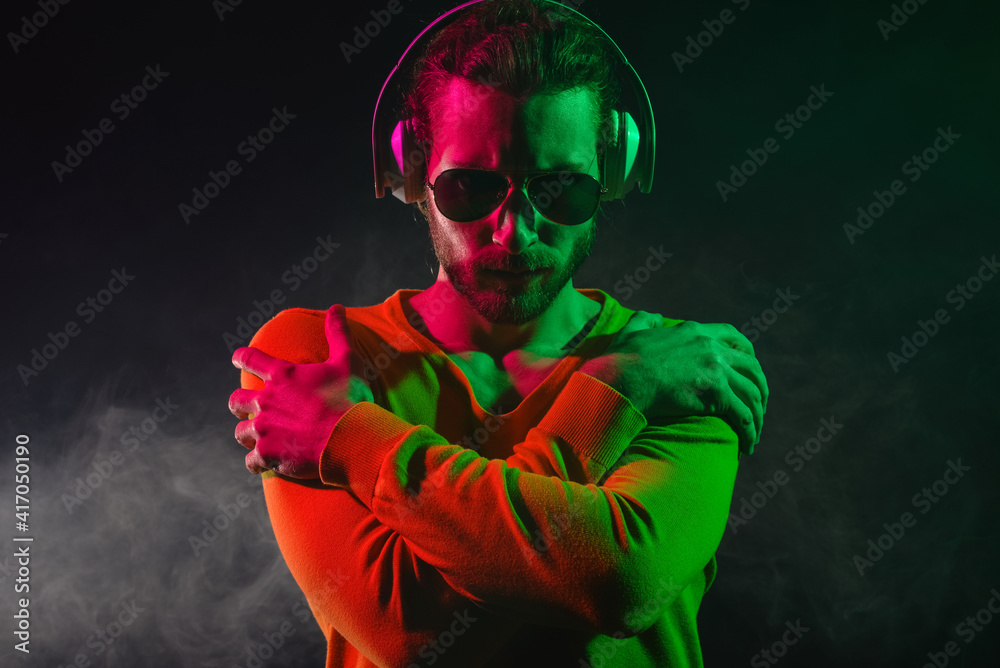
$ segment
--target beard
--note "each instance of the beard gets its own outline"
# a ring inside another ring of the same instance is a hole
[[[596,240],[596,224],[593,220],[585,224],[587,232],[575,237],[567,258],[560,263],[544,256],[526,254],[512,255],[495,244],[481,250],[477,256],[461,260],[449,237],[441,231],[437,211],[432,210],[428,216],[430,235],[438,261],[445,270],[452,286],[481,317],[494,324],[523,325],[541,316],[549,307],[591,253]],[[489,277],[483,270],[488,269],[510,270],[524,268],[535,269],[542,267],[549,268],[547,272],[524,283],[509,283]]]

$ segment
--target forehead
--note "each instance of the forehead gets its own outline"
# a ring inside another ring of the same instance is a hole
[[[430,168],[474,167],[515,171],[548,170],[584,170],[593,162],[597,145],[597,124],[594,92],[579,88],[552,94],[534,95],[522,103],[497,88],[453,77],[436,103],[432,139],[433,151]]]

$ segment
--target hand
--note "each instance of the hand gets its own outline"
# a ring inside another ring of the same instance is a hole
[[[754,445],[759,442],[768,395],[767,383],[750,343],[734,326],[726,324],[703,324],[689,320],[672,327],[662,327],[662,316],[639,310],[615,337],[602,356],[587,361],[579,370],[613,387],[625,396],[648,418],[670,418],[694,415],[714,415],[726,421],[738,435],[741,452],[752,454]]]
[[[246,457],[246,468],[255,474],[267,469],[298,478],[318,478],[320,457],[338,420],[357,402],[373,400],[372,392],[361,378],[351,374],[352,352],[344,307],[336,303],[326,313],[325,330],[330,352],[328,361],[312,364],[296,364],[272,357],[255,348],[243,347],[234,351],[233,364],[265,380],[265,387],[261,390],[238,389],[231,395],[229,403],[230,411],[239,418],[251,417],[236,425],[235,439],[251,450]]]

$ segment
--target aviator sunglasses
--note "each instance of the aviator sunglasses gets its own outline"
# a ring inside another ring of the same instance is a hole
[[[459,223],[475,222],[489,216],[506,201],[519,179],[512,181],[499,172],[476,169],[457,168],[444,171],[428,186],[433,192],[437,208],[446,218]],[[608,191],[594,177],[584,173],[568,172],[536,174],[526,180],[523,187],[531,204],[537,212],[552,222],[564,225],[577,225],[587,222],[596,214],[602,195]],[[513,172],[514,176],[528,173]]]

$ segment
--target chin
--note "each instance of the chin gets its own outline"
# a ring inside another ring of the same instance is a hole
[[[524,325],[540,317],[550,306],[559,290],[553,291],[547,279],[544,284],[531,288],[516,287],[512,288],[471,287],[465,282],[455,283],[456,289],[476,312],[487,321],[495,324]]]

